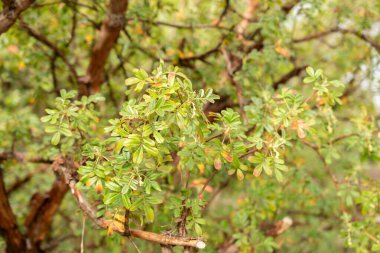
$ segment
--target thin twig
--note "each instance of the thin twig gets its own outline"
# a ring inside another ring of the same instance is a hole
[[[81,243],[81,253],[84,253],[84,239],[85,227],[85,223],[86,219],[84,215],[83,214],[82,228]]]
[[[56,163],[54,167],[55,170],[65,177],[66,182],[70,188],[73,195],[77,201],[79,206],[86,215],[98,226],[105,229],[112,225],[114,231],[124,236],[125,236],[125,228],[123,227],[114,226],[112,223],[102,218],[98,218],[96,215],[96,211],[90,204],[79,189],[76,187],[77,181],[76,177],[72,174],[77,170],[70,168],[66,167],[59,163]],[[173,237],[161,234],[154,233],[146,231],[134,229],[130,229],[131,235],[133,237],[139,238],[148,241],[157,243],[162,245],[187,246],[202,249],[206,247],[205,242],[197,239],[182,236],[178,237]]]
[[[141,253],[139,249],[136,244],[130,236],[127,236],[128,239],[134,247],[138,253]]]
[[[217,174],[218,170],[214,170],[203,186],[199,193],[198,192],[198,197],[201,197],[206,188],[210,182],[214,177]]]
[[[318,156],[324,165],[324,166],[328,172],[334,184],[336,189],[339,189],[339,182],[336,177],[332,171],[332,170],[326,161],[324,157],[321,153],[319,149],[316,145],[311,143],[304,140],[302,140],[301,143],[302,143],[314,150],[315,152]]]

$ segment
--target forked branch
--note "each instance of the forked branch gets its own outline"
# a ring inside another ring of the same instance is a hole
[[[109,227],[109,226],[113,226],[113,231],[125,236],[125,229],[122,227],[114,226],[113,224],[102,218],[96,218],[96,211],[87,200],[82,193],[76,186],[77,181],[73,173],[72,169],[65,167],[59,164],[53,168],[63,175],[73,195],[76,199],[80,207],[84,213],[86,215],[98,226],[105,229]],[[201,240],[193,238],[170,236],[141,230],[133,229],[129,229],[131,236],[162,245],[180,246],[191,247],[201,249],[205,248],[206,244]]]

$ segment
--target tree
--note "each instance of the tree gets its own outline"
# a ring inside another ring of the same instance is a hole
[[[84,251],[191,252],[200,249],[206,252],[339,252],[349,249],[358,253],[380,250],[378,171],[380,144],[378,108],[380,43],[378,34],[380,7],[375,1],[306,0],[302,1],[143,1],[111,0],[106,4],[101,1],[4,1],[0,18],[0,97],[0,232],[3,238],[0,246],[8,252],[61,252]]]

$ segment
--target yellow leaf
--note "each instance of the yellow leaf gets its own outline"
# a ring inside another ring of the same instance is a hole
[[[18,68],[21,72],[22,71],[25,69],[25,63],[23,62],[19,62],[18,64]]]
[[[91,44],[91,43],[93,39],[92,35],[91,34],[87,34],[85,37],[85,40],[87,44]]]
[[[198,164],[198,169],[199,167],[200,174],[204,174],[205,166],[202,162],[201,164]]]
[[[110,236],[112,236],[114,231],[113,226],[111,223],[108,227],[107,235]]]
[[[282,40],[281,40],[277,41],[277,42],[275,46],[275,51],[286,58],[290,57],[289,56],[289,50],[281,46],[282,42]]]

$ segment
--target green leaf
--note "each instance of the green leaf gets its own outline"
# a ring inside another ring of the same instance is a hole
[[[128,149],[133,148],[140,145],[141,144],[142,136],[138,134],[131,134],[129,135],[128,135],[123,144],[124,146],[128,148]]]
[[[132,204],[130,208],[130,211],[134,211],[138,209],[138,207],[139,209],[142,203],[143,203],[143,199],[141,198],[138,199],[134,202]]]
[[[150,136],[153,132],[152,126],[149,124],[145,125],[144,124],[142,136],[145,137]]]
[[[239,169],[236,171],[238,180],[240,180],[240,181],[244,179],[244,172],[243,174],[242,170]]]
[[[150,204],[154,205],[161,204],[162,202],[162,201],[161,197],[157,196],[150,196],[146,198],[148,199],[147,200]]]
[[[156,158],[159,154],[159,152],[157,148],[155,147],[153,147],[149,145],[146,142],[143,146],[144,150],[148,153],[153,156],[156,156]]]
[[[130,209],[131,205],[130,199],[129,199],[128,195],[124,194],[122,196],[122,200],[123,204],[126,209]]]
[[[69,137],[73,136],[72,132],[67,128],[61,128],[60,127],[59,132],[68,137]]]
[[[199,224],[195,223],[194,226],[195,231],[198,236],[202,235],[203,232],[201,226]]]
[[[154,212],[153,208],[152,208],[149,206],[144,206],[144,210],[145,214],[146,217],[148,222],[153,222],[154,218]]]
[[[378,244],[374,244],[371,249],[371,251],[380,251],[380,243],[376,243]]]
[[[267,175],[272,176],[272,170],[268,161],[269,158],[266,158],[264,162],[262,164],[264,170]]]
[[[59,130],[57,126],[48,126],[45,128],[45,132],[49,133],[53,133],[58,131]]]
[[[303,82],[306,83],[311,83],[315,81],[315,78],[313,77],[307,77],[303,79]]]
[[[119,193],[109,193],[105,195],[104,200],[104,204],[109,205],[115,203],[117,201],[121,194]]]
[[[158,183],[154,181],[152,183],[152,187],[157,191],[162,191],[162,190]]]
[[[132,77],[125,80],[125,85],[129,86],[137,83],[141,80],[135,77]]]
[[[134,73],[137,78],[141,80],[144,80],[148,78],[149,77],[145,70],[141,69],[137,70],[134,70]]]
[[[280,170],[274,170],[275,176],[278,181],[281,182],[284,180],[283,176]]]
[[[153,134],[153,136],[157,142],[158,143],[163,143],[165,141],[161,134],[157,131],[154,131]]]
[[[112,191],[116,192],[120,192],[121,190],[121,186],[113,182],[106,182],[105,186]]]
[[[61,134],[58,132],[56,132],[53,136],[51,140],[51,142],[53,145],[57,145],[60,141]]]
[[[306,68],[306,71],[309,76],[314,77],[315,75],[314,69],[313,68],[309,66],[309,67]]]
[[[41,122],[45,123],[51,120],[52,116],[51,115],[47,115],[43,117],[41,117],[40,121],[41,119]]]
[[[202,218],[198,218],[197,220],[196,218],[196,223],[204,225],[206,224],[206,220]]]
[[[316,70],[314,74],[315,78],[319,78],[322,74],[322,70],[321,69],[317,69],[319,70]]]
[[[133,162],[137,164],[140,164],[142,162],[143,158],[143,149],[141,145],[140,147],[138,147],[136,151],[133,154]]]

